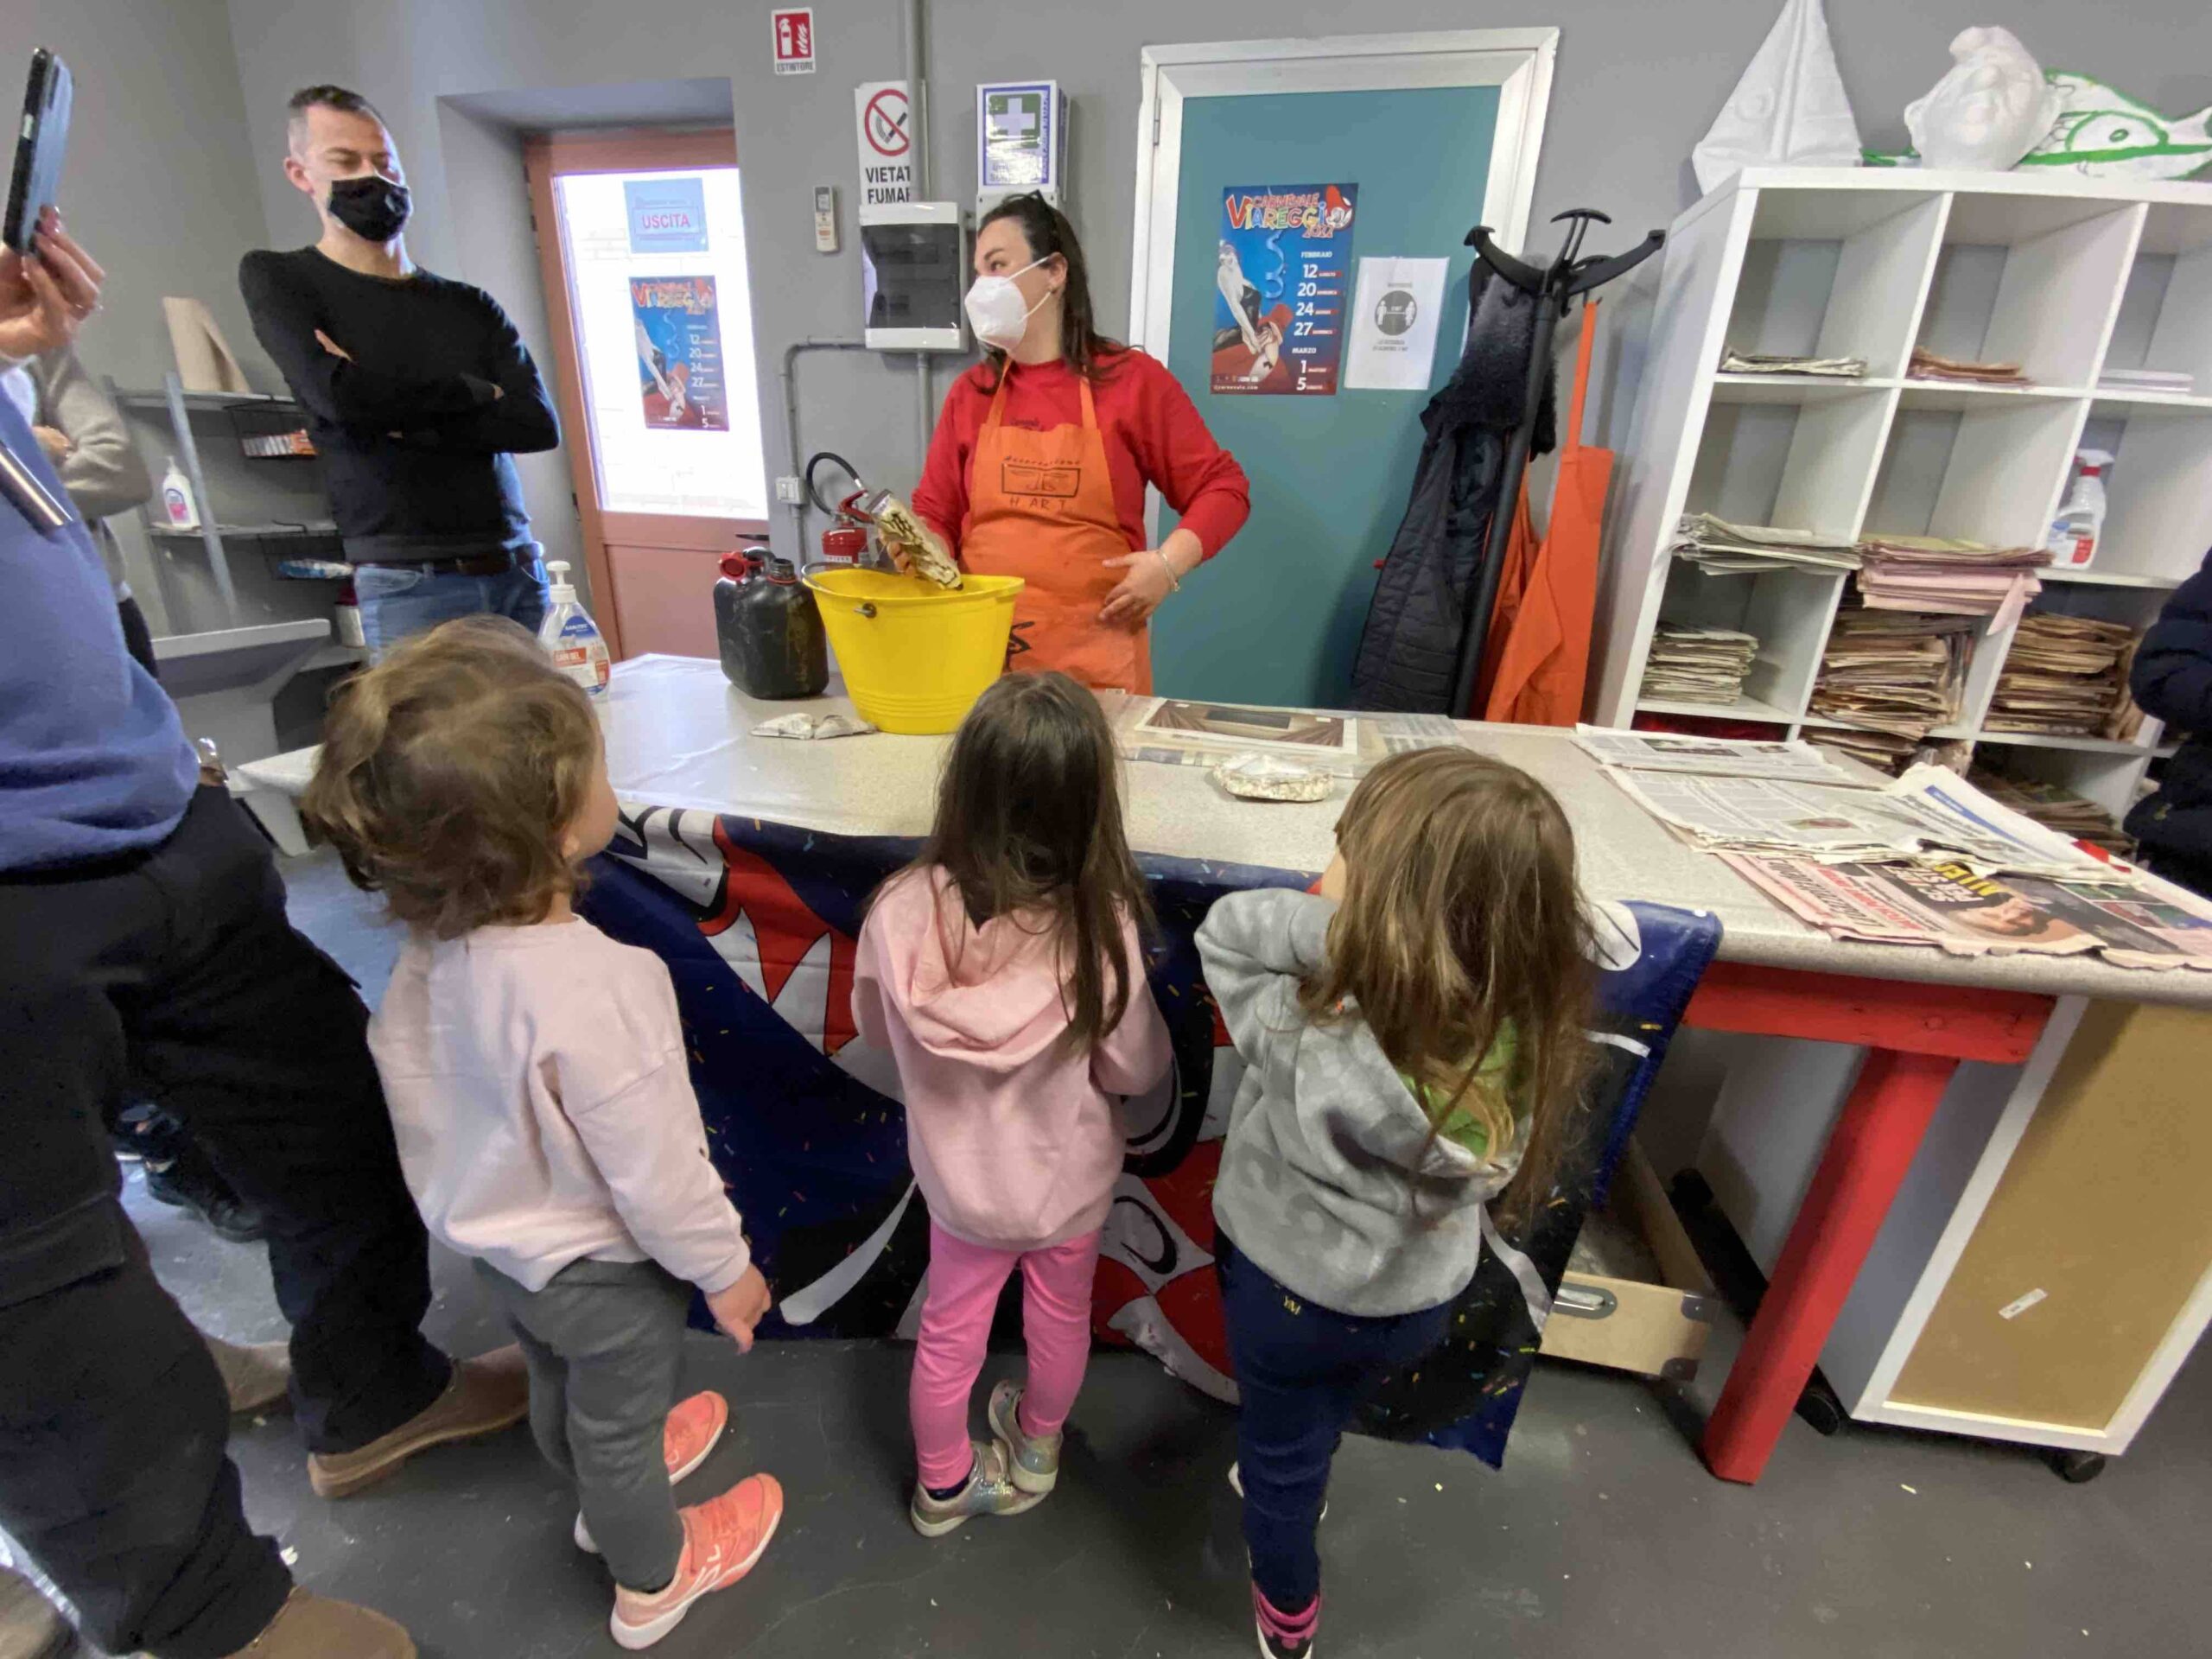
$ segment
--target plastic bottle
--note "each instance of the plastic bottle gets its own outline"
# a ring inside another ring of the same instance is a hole
[[[161,484],[161,499],[164,519],[168,529],[187,531],[200,529],[200,517],[189,484],[173,455],[167,458],[167,469]]]
[[[563,562],[549,563],[550,605],[538,633],[539,641],[550,656],[556,667],[579,683],[594,699],[605,696],[611,677],[610,658],[603,637],[578,599],[575,587],[566,580],[570,566]]]
[[[2086,448],[2076,455],[2081,469],[2069,496],[2055,520],[2047,544],[2056,569],[2080,569],[2089,566],[2094,556],[2107,510],[2107,499],[2102,474],[2115,461],[2112,453]]]

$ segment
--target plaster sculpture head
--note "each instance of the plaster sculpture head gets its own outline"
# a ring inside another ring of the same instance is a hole
[[[1993,171],[2009,169],[2050,132],[2058,112],[2061,94],[2046,82],[2039,66],[2014,35],[1999,26],[1964,29],[1950,44],[1955,66],[1927,94],[1906,107],[1904,121],[1923,164],[1931,168]]]

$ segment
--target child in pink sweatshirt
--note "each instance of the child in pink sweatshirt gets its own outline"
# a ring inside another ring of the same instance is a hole
[[[1103,1227],[1124,1153],[1116,1099],[1150,1089],[1170,1065],[1169,1037],[1146,979],[1140,932],[1151,918],[1147,898],[1125,840],[1111,734],[1093,696],[1060,674],[1008,677],[984,693],[957,734],[942,781],[932,835],[917,862],[885,886],[861,933],[852,1003],[861,1037],[893,1052],[903,1087],[914,1173],[931,1211],[931,1265],[909,1397],[918,1472],[909,1516],[923,1536],[942,1536],[976,1515],[1015,1515],[1038,1504],[1056,1483],[1063,1428],[1087,1367],[1092,1282]],[[1018,1264],[1023,1274],[1027,1384],[1001,1382],[989,1400],[990,1443],[969,1440],[968,1412],[1000,1292]]]
[[[571,911],[582,861],[607,846],[618,819],[596,721],[585,696],[513,622],[474,616],[409,639],[341,691],[303,810],[361,887],[380,892],[410,931],[369,1033],[406,1179],[429,1233],[474,1261],[485,1288],[515,1331],[530,1372],[531,1422],[542,1452],[577,1489],[576,1546],[603,1559],[616,1584],[610,1632],[628,1650],[659,1642],[699,1598],[737,1582],[760,1558],[777,1528],[784,1497],[772,1475],[751,1475],[709,1501],[678,1509],[671,1484],[704,1463],[728,1426],[728,1402],[712,1390],[675,1400],[694,1286],[722,1328],[747,1349],[771,1299],[706,1145],[667,967],[649,952],[615,943]]]

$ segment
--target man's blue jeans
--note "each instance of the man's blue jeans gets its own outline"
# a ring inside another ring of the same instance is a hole
[[[511,618],[535,634],[546,615],[548,596],[541,563],[534,556],[502,573],[480,576],[391,565],[358,566],[353,578],[365,642],[373,657],[378,657],[402,639],[460,616],[492,613]]]

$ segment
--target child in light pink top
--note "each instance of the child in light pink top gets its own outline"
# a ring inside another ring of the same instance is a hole
[[[531,1426],[543,1454],[577,1489],[576,1545],[603,1558],[616,1586],[609,1630],[626,1649],[652,1646],[700,1599],[742,1579],[769,1544],[783,1510],[781,1486],[768,1474],[751,1475],[707,1502],[678,1508],[671,1484],[705,1462],[728,1422],[728,1402],[711,1390],[675,1399],[695,1286],[721,1327],[747,1349],[771,1299],[706,1144],[668,969],[648,952],[613,942],[571,910],[584,860],[608,845],[619,819],[597,724],[586,696],[515,623],[480,615],[407,640],[340,692],[303,810],[362,887],[381,893],[410,931],[369,1033],[408,1184],[431,1234],[475,1261],[482,1286],[514,1330],[530,1373]]]
[[[909,1399],[919,1471],[910,1517],[925,1536],[942,1536],[976,1514],[1009,1515],[1033,1507],[1055,1484],[1062,1430],[1088,1364],[1092,1274],[1124,1147],[1116,1101],[1154,1086],[1171,1064],[1168,1033],[1146,981],[1140,933],[1151,912],[1123,833],[1111,734],[1093,696],[1055,674],[1007,677],[985,692],[954,740],[928,847],[879,897],[861,932],[855,971],[853,1011],[861,1039],[892,1050],[903,1086],[914,1173],[931,1213],[931,1262]],[[1027,1385],[1001,1382],[989,1403],[992,1443],[969,1441],[969,1405],[1001,1289],[1017,1265],[1024,1275]]]

